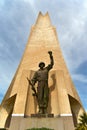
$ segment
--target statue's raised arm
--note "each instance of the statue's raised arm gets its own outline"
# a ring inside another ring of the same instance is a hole
[[[54,64],[54,59],[53,58],[52,51],[48,51],[48,52],[50,59],[50,64],[47,66],[48,70],[52,69]]]

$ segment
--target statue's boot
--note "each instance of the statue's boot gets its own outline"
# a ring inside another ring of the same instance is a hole
[[[44,108],[44,114],[49,114],[47,112],[47,108]]]
[[[43,114],[43,108],[39,108],[39,110],[38,114]]]

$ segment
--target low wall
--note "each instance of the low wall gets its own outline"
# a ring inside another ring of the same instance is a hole
[[[25,130],[29,128],[40,128],[44,127],[56,130],[74,130],[74,125],[73,124],[72,117],[68,116],[70,117],[59,117],[55,118],[57,117],[51,118],[46,117],[48,118],[41,118],[31,117],[33,118],[29,117],[27,118],[21,117],[12,117],[12,118],[9,130]]]

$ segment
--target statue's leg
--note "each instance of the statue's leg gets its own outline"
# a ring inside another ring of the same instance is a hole
[[[43,100],[44,104],[44,114],[48,113],[47,112],[48,103],[49,99],[49,90],[48,86],[45,86],[44,89],[44,102]]]
[[[38,91],[38,103],[39,109],[39,113],[43,114],[43,100],[44,88],[42,85],[42,84],[41,82],[38,86],[37,93]]]

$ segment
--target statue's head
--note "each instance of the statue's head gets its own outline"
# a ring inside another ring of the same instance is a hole
[[[39,65],[39,66],[42,70],[45,66],[45,63],[44,62],[40,62]]]

